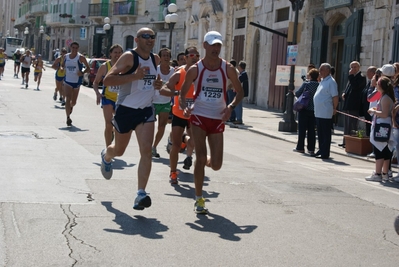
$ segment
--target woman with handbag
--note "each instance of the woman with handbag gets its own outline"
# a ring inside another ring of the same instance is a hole
[[[373,181],[378,182],[385,181],[389,179],[388,175],[390,159],[392,158],[392,152],[396,143],[391,133],[392,129],[392,113],[394,106],[394,100],[395,100],[392,82],[388,77],[381,77],[377,83],[377,89],[380,93],[381,97],[376,106],[369,109],[368,113],[373,116],[372,124],[371,128],[370,141],[373,145],[373,149],[375,156],[375,171],[369,176],[365,178],[368,181]]]
[[[305,153],[305,148],[304,150],[305,142],[305,137],[307,137],[307,145],[308,153],[312,155],[314,154],[316,140],[315,129],[315,120],[313,98],[319,84],[318,82],[319,72],[317,69],[313,68],[308,73],[309,81],[305,81],[299,89],[294,93],[300,102],[304,97],[308,99],[306,104],[302,105],[301,104],[302,108],[297,109],[298,113],[298,139],[297,143],[296,148],[293,149],[294,152]]]

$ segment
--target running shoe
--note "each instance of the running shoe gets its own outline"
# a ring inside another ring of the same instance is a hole
[[[103,149],[101,153],[101,172],[104,178],[108,180],[111,179],[113,172],[112,166],[112,162],[106,162],[104,158],[106,153],[106,149]]]
[[[62,102],[63,102],[63,100],[62,96],[60,96],[59,101]]]
[[[374,172],[373,171],[372,175],[369,176],[364,179],[367,181],[381,182],[382,180],[382,176],[381,174],[377,174]]]
[[[26,88],[28,88],[28,84],[26,82],[25,87]]]
[[[157,150],[154,146],[152,149],[152,156],[158,158],[160,157],[159,153],[157,153]]]
[[[189,170],[192,165],[192,158],[191,156],[187,156],[183,163],[184,163],[184,164],[183,168],[187,170]]]
[[[138,210],[142,210],[151,206],[151,198],[145,193],[140,193],[142,194],[138,194],[134,202],[134,204],[133,209]]]
[[[57,93],[54,93],[53,98],[54,101],[58,100],[57,99]]]
[[[205,198],[201,198],[197,200],[196,201],[194,205],[194,209],[195,213],[200,214],[207,214],[209,213],[207,208],[205,206]]]
[[[72,121],[68,116],[67,120],[66,124],[68,125],[66,126],[71,126],[72,125]]]
[[[169,177],[170,179],[170,183],[173,184],[178,184],[177,175],[179,174],[175,171],[176,172],[171,172]]]
[[[66,102],[65,104],[65,101],[62,101],[61,104],[61,106],[65,106]]]

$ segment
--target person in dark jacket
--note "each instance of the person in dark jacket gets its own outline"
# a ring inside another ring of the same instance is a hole
[[[360,116],[364,116],[366,120],[371,121],[371,116],[368,112],[368,110],[370,106],[370,104],[368,100],[368,96],[374,89],[375,88],[371,88],[371,80],[375,74],[377,68],[373,66],[370,66],[367,70],[366,76],[367,76],[368,81],[362,92],[361,109]],[[366,124],[366,135],[370,137],[371,124],[367,123]]]
[[[319,85],[318,79],[319,75],[319,71],[315,68],[308,71],[308,76],[310,80],[306,80],[302,85],[295,93],[295,97],[300,97],[304,90],[309,91],[309,95],[310,97],[308,106],[302,110],[298,112],[298,139],[297,143],[296,148],[293,149],[294,152],[305,153],[305,139],[307,136],[307,147],[309,155],[314,155],[316,139],[316,135],[315,131],[316,121],[314,111],[314,107],[313,98],[316,91]]]
[[[242,61],[240,61],[238,65],[239,77],[239,81],[241,82],[243,90],[244,90],[244,97],[248,97],[249,91],[248,76],[246,70],[245,71],[246,66],[246,62]],[[235,110],[236,118],[236,120],[232,123],[237,124],[243,124],[243,118],[242,120],[243,114],[243,109],[242,102],[244,101],[241,101],[237,106]]]
[[[360,63],[356,61],[350,62],[350,67],[348,79],[348,83],[344,92],[341,97],[344,102],[343,107],[343,112],[358,117],[361,109],[361,98],[362,92],[366,84],[366,79],[360,70]],[[357,129],[357,119],[345,115],[344,120],[344,135],[350,135],[352,131]],[[343,137],[343,143],[338,146],[345,147],[345,140]]]

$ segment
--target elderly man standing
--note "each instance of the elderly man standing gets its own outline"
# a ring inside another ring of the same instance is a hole
[[[319,151],[312,156],[324,159],[328,159],[330,155],[331,135],[332,116],[336,113],[336,109],[338,104],[338,95],[337,84],[335,80],[330,76],[331,66],[327,63],[322,63],[319,69],[319,72],[322,79],[318,87],[313,99],[314,103],[314,108],[318,135]]]
[[[345,90],[341,96],[344,102],[343,111],[348,114],[358,117],[361,109],[362,92],[365,87],[367,82],[365,76],[361,73],[360,69],[360,65],[358,61],[354,61],[350,63],[350,67],[348,79],[348,83]],[[356,118],[345,116],[344,119],[344,135],[350,135],[353,130],[357,130],[357,124],[358,122]],[[343,139],[343,143],[338,146],[345,147],[345,139]]]

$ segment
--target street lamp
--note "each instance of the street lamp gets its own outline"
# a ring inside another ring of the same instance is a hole
[[[295,65],[291,65],[290,74],[290,78],[288,88],[288,92],[286,95],[286,110],[283,117],[283,121],[279,121],[279,127],[278,131],[287,132],[297,132],[297,125],[293,111],[294,93],[295,88],[294,81],[295,69]],[[299,12],[302,8],[305,0],[289,0],[292,5],[293,11],[295,11],[295,16],[293,34],[293,38],[292,45],[296,45],[297,43],[298,20]]]
[[[172,34],[174,27],[174,26],[178,20],[178,14],[174,13],[177,12],[177,5],[173,3],[172,3],[168,5],[168,10],[169,14],[165,16],[165,22],[169,24],[170,33],[169,42],[169,47],[172,52]]]
[[[28,41],[29,29],[28,27],[25,27],[24,33],[26,37],[26,43],[25,44],[27,49],[29,49]]]
[[[103,21],[104,21],[103,30],[104,30],[106,35],[105,38],[105,44],[104,44],[106,52],[105,50],[105,53],[108,58],[109,56],[109,31],[111,28],[110,22],[110,18],[109,17],[105,17]]]
[[[43,54],[42,48],[43,38],[44,30],[44,26],[40,26],[39,30],[40,38],[39,45],[38,54]]]

